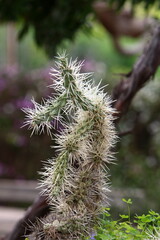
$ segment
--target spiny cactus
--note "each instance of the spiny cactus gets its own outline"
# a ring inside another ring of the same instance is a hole
[[[113,120],[115,111],[111,106],[111,99],[98,87],[93,86],[91,79],[91,74],[79,72],[83,63],[76,60],[68,59],[65,53],[57,56],[55,67],[51,69],[51,75],[53,78],[53,83],[52,87],[57,91],[56,97],[52,97],[45,101],[40,105],[33,100],[34,109],[24,109],[26,116],[26,120],[25,125],[28,125],[32,132],[42,132],[46,130],[52,136],[53,120],[60,121],[64,124],[65,128],[62,133],[56,136],[56,140],[58,144],[58,150],[57,157],[52,159],[47,162],[42,173],[41,186],[44,188],[43,193],[47,196],[49,205],[51,206],[51,213],[45,218],[38,220],[29,239],[53,239],[58,240],[71,239],[82,239],[87,236],[92,232],[95,225],[98,224],[99,218],[102,208],[108,204],[108,193],[109,189],[108,176],[108,166],[114,159],[111,150],[116,141],[116,135]],[[68,115],[69,121],[65,121]]]

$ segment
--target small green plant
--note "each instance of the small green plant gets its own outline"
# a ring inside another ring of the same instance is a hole
[[[127,214],[126,217],[125,216],[125,215],[120,215],[122,218],[128,218],[128,219],[130,223],[130,205],[132,204],[132,200],[130,198],[127,200],[124,198],[121,200],[127,204],[128,212],[128,216]]]
[[[135,215],[131,222],[130,213],[130,206],[132,203],[131,199],[125,200],[127,199],[123,199],[121,200],[127,204],[128,211],[127,215],[120,214],[120,219],[116,220],[112,220],[109,211],[111,209],[107,208],[108,213],[104,212],[100,225],[96,230],[97,234],[93,239],[98,240],[147,240],[151,239],[158,240],[160,239],[160,214],[157,213],[151,210],[146,215],[144,214],[141,216]]]
[[[43,193],[47,196],[49,205],[51,206],[51,213],[44,218],[37,221],[33,228],[33,233],[27,238],[39,240],[41,239],[46,240],[52,239],[59,240],[69,240],[82,239],[90,235],[95,225],[99,223],[101,214],[104,206],[108,205],[108,194],[109,190],[108,183],[108,165],[113,162],[114,158],[111,151],[116,141],[116,135],[113,122],[115,110],[111,106],[111,100],[105,93],[92,83],[91,78],[91,74],[80,72],[82,64],[76,60],[68,59],[65,53],[57,56],[56,66],[51,71],[51,75],[53,79],[53,84],[52,86],[57,93],[55,97],[50,98],[41,104],[37,103],[33,100],[34,109],[24,109],[27,116],[26,123],[33,132],[40,133],[46,130],[52,137],[52,129],[58,121],[65,126],[65,130],[56,136],[56,141],[58,144],[58,150],[57,157],[52,159],[47,162],[42,173],[41,185],[43,189]],[[69,121],[65,120],[68,116]]]

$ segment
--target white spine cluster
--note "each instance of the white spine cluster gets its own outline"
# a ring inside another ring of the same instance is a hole
[[[30,238],[33,239],[49,239],[61,240],[66,239],[81,239],[89,234],[94,226],[98,221],[98,217],[102,210],[102,207],[107,204],[108,194],[108,175],[107,170],[108,166],[114,159],[111,150],[116,141],[116,136],[113,124],[113,116],[115,112],[111,105],[111,99],[97,87],[93,87],[90,80],[91,74],[80,73],[82,64],[77,61],[69,60],[65,54],[57,56],[56,68],[51,70],[51,74],[54,78],[54,82],[53,86],[58,92],[57,96],[53,99],[51,98],[41,105],[34,102],[35,109],[24,109],[27,115],[26,124],[36,132],[42,131],[46,128],[48,132],[51,132],[52,124],[52,120],[57,118],[64,122],[62,115],[72,115],[72,120],[70,124],[66,124],[65,129],[61,135],[56,136],[56,140],[58,144],[60,153],[55,158],[48,161],[42,174],[43,178],[41,184],[44,190],[44,194],[48,196],[48,200],[51,207],[51,214],[44,219],[40,220]]]

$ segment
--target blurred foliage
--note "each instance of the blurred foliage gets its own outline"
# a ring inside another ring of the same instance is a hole
[[[118,164],[111,167],[112,179],[113,186],[122,187],[139,188],[143,189],[146,195],[147,201],[150,202],[150,207],[151,207],[160,211],[159,201],[160,197],[160,187],[159,189],[160,180],[159,175],[160,177],[160,99],[159,95],[160,89],[160,83],[157,79],[153,82],[151,82],[138,93],[134,100],[129,112],[127,114],[121,121],[119,128],[119,132],[124,132],[131,129],[131,133],[125,136],[121,137],[120,141],[118,145],[117,153]]]
[[[87,15],[91,12],[91,5],[94,0],[84,0],[77,2],[73,0],[58,0],[60,1],[52,0],[47,1],[39,0],[28,0],[22,1],[18,0],[14,0],[14,2],[10,0],[0,0],[0,22],[19,22],[22,26],[19,32],[19,38],[21,39],[28,31],[32,27],[34,31],[34,35],[36,42],[39,46],[44,47],[49,55],[53,57],[55,49],[60,42],[64,39],[72,39],[77,29],[86,23],[86,19]]]
[[[111,79],[111,73],[122,73],[126,72],[130,70],[135,60],[136,56],[132,56],[128,57],[123,56],[116,51],[112,43],[112,40],[110,36],[104,29],[101,25],[94,20],[92,23],[92,28],[89,35],[79,29],[73,42],[67,41],[67,40],[63,42],[63,48],[71,55],[75,58],[77,57],[82,60],[89,61],[88,67],[89,67],[88,71],[94,71],[95,78],[104,78]],[[37,46],[34,41],[34,35],[33,30],[30,29],[26,35],[18,45],[18,50],[17,48],[18,56],[18,63],[23,71],[31,70],[37,68],[43,68],[47,66],[49,60],[45,53],[43,49]],[[0,47],[1,53],[0,57],[0,61],[1,67],[5,66],[6,60],[6,41],[7,37],[6,30],[6,25],[1,25],[0,30],[0,40],[1,38]],[[127,44],[134,44],[138,41],[124,36],[123,41]],[[58,47],[58,51],[61,51],[62,46]]]
[[[33,29],[34,34],[34,38],[37,44],[45,49],[49,56],[53,57],[57,47],[63,40],[68,39],[72,40],[79,29],[83,27],[87,32],[90,29],[89,18],[88,16],[94,13],[92,6],[94,0],[83,0],[78,2],[74,0],[58,0],[60,1],[52,0],[47,1],[39,0],[22,0],[24,1],[16,0],[13,1],[9,0],[0,0],[0,19],[1,23],[6,22],[15,22],[19,23],[20,27],[19,34],[19,40],[28,33],[29,29]],[[156,3],[160,2],[157,0],[111,0],[109,1],[105,1],[111,4],[115,7],[122,7],[126,2],[131,4],[133,6],[138,4],[143,3],[146,8],[150,7]],[[158,9],[160,4],[157,4]]]
[[[35,69],[38,68],[43,68],[48,66],[48,57],[45,53],[44,50],[36,45],[33,36],[33,31],[31,30],[30,29],[28,33],[23,39],[23,40],[17,43],[17,67],[20,67],[20,69],[26,72],[29,70]],[[1,38],[0,45],[0,66],[1,70],[3,67],[5,68],[7,61],[7,51],[6,53],[7,48],[6,44],[7,40],[7,27],[9,27],[5,24],[2,24],[0,27],[0,40]],[[16,27],[15,30],[16,32]]]
[[[92,29],[89,35],[87,35],[82,31],[78,31],[78,32],[74,41],[72,44],[66,44],[67,51],[74,57],[77,57],[85,61],[85,67],[89,67],[85,70],[94,72],[94,77],[99,80],[102,79],[104,85],[109,82],[109,88],[112,88],[119,79],[117,79],[117,74],[125,73],[130,71],[137,56],[133,56],[127,57],[122,55],[116,51],[112,42],[112,38],[110,36],[101,25],[94,21]],[[126,43],[132,43],[134,44],[138,41],[124,36],[123,41]]]
[[[0,65],[3,66],[6,62],[6,25],[1,25],[0,28],[0,40],[1,38],[0,45],[0,54],[1,52],[0,57]]]
[[[54,151],[50,149],[50,138],[44,135],[42,136],[33,136],[33,138],[30,138],[30,134],[26,128],[22,128],[24,121],[25,114],[20,110],[24,107],[33,107],[31,101],[33,95],[38,101],[42,96],[44,97],[48,96],[49,88],[47,90],[45,86],[50,84],[48,69],[41,71],[35,71],[27,75],[22,74],[14,67],[10,67],[0,71],[0,127],[1,131],[0,136],[0,147],[1,151],[0,168],[0,178],[33,179],[37,179],[37,170],[40,169],[41,161],[50,155]],[[39,151],[40,148],[43,151]]]
[[[20,67],[24,70],[22,71],[26,71],[38,68],[43,68],[48,66],[48,57],[43,49],[37,46],[34,41],[33,35],[33,31],[31,30],[30,30],[23,39],[23,40],[19,42],[18,49],[18,62],[20,63]]]

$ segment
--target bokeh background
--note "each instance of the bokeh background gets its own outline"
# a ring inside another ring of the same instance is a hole
[[[111,93],[114,86],[121,80],[121,75],[126,74],[131,70],[136,60],[143,50],[142,46],[139,51],[129,55],[121,53],[115,46],[114,41],[114,36],[104,27],[102,23],[94,13],[89,13],[85,19],[85,27],[77,28],[72,41],[63,36],[60,44],[54,40],[52,45],[56,44],[56,48],[47,48],[40,43],[39,47],[36,40],[34,27],[29,27],[20,41],[18,39],[19,31],[23,29],[23,21],[19,20],[13,21],[6,17],[6,20],[0,24],[0,131],[0,182],[10,180],[10,185],[16,181],[36,181],[39,176],[38,171],[40,171],[44,160],[52,157],[54,153],[50,146],[55,143],[45,134],[39,136],[35,135],[30,137],[31,132],[26,129],[23,125],[25,117],[22,108],[29,107],[33,108],[31,100],[34,97],[36,101],[40,101],[52,93],[50,88],[48,87],[52,82],[49,75],[50,69],[54,64],[54,56],[56,52],[65,49],[68,54],[74,58],[78,57],[79,60],[84,60],[83,72],[94,72],[94,79],[96,84],[102,79],[101,85],[108,85],[103,89]],[[115,215],[117,210],[121,205],[119,202],[121,197],[136,197],[136,201],[133,201],[133,209],[134,213],[147,212],[149,208],[160,212],[160,111],[160,72],[158,71],[155,76],[135,97],[129,110],[121,120],[117,127],[117,132],[122,133],[116,148],[116,163],[110,167],[111,188],[115,194],[113,205],[111,199],[111,208]],[[120,40],[121,44],[129,49],[142,42],[145,45],[150,39],[160,13],[157,6],[149,6],[146,11],[144,4],[136,6],[134,12],[131,6],[126,4],[125,9],[129,7],[131,16],[139,20],[151,19],[151,23],[147,29],[141,34],[134,38],[122,35]],[[18,203],[10,201],[5,201],[0,198],[1,205],[10,205],[20,207],[27,207],[28,202]],[[124,9],[124,7],[115,13],[120,14]],[[48,35],[50,34],[50,29],[46,29]],[[5,11],[0,10],[4,15]],[[124,194],[124,196],[118,194]]]

